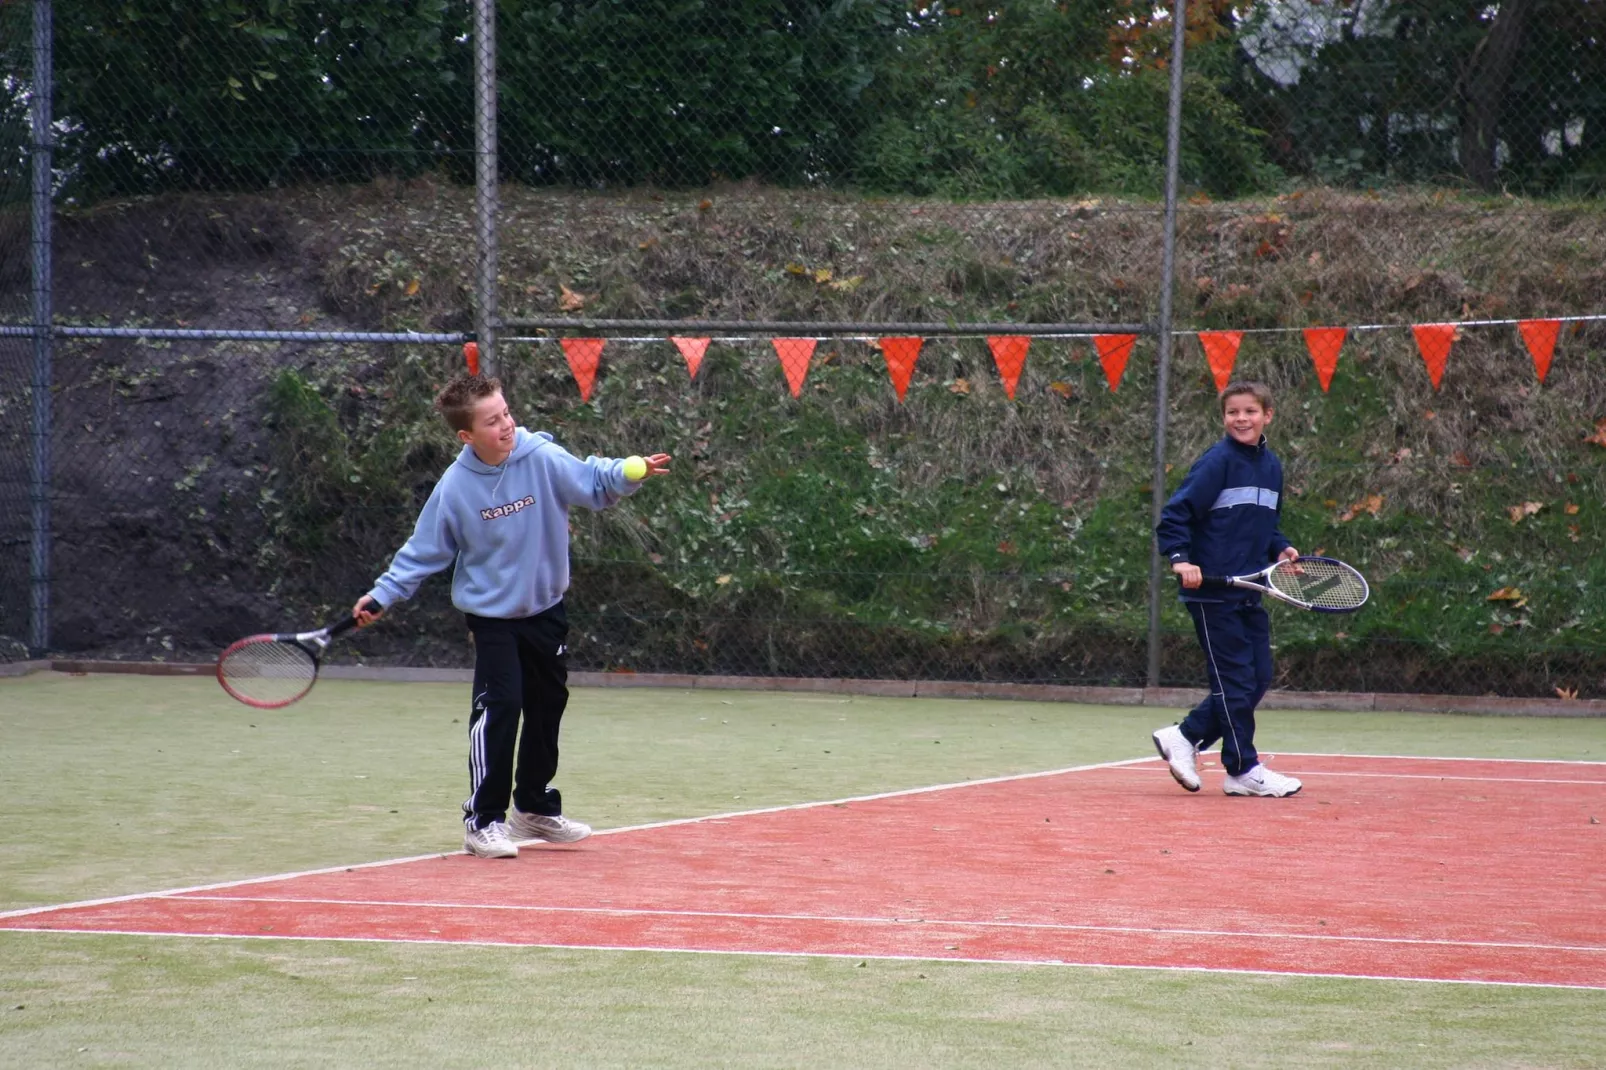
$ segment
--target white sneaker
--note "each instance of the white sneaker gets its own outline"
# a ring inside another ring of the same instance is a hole
[[[478,830],[466,829],[464,840],[464,849],[471,854],[486,858],[509,858],[518,856],[518,848],[509,838],[507,825],[501,822],[494,822]]]
[[[1171,725],[1154,732],[1152,738],[1161,757],[1167,761],[1171,775],[1183,788],[1191,792],[1198,792],[1202,786],[1196,767],[1197,747],[1183,735],[1178,725]]]
[[[1225,778],[1223,788],[1227,795],[1246,796],[1286,797],[1298,793],[1303,786],[1300,780],[1277,773],[1259,764],[1237,777],[1229,775]]]
[[[539,839],[554,843],[573,843],[590,836],[593,830],[590,826],[561,815],[549,816],[525,813],[514,808],[509,814],[508,830],[514,838],[520,841]]]

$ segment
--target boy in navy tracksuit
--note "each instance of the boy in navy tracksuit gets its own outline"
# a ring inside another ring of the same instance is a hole
[[[423,507],[412,534],[370,592],[356,602],[352,615],[365,627],[380,611],[412,596],[425,578],[454,564],[452,603],[464,613],[476,647],[472,707],[469,723],[471,791],[463,805],[466,851],[482,857],[516,857],[515,840],[577,841],[591,834],[591,827],[563,816],[560,793],[549,784],[557,769],[559,724],[567,702],[566,640],[568,627],[563,598],[569,583],[568,510],[576,505],[600,510],[635,492],[641,483],[624,475],[623,460],[593,457],[581,460],[557,445],[548,432],[532,433],[514,423],[497,379],[465,374],[452,380],[435,403],[464,446]],[[668,454],[647,456],[646,477],[667,473]]]
[[[1278,528],[1283,482],[1281,463],[1267,446],[1263,431],[1274,415],[1270,388],[1255,382],[1233,382],[1220,396],[1226,435],[1199,458],[1165,506],[1156,529],[1158,545],[1182,585],[1181,597],[1192,617],[1205,656],[1210,692],[1180,723],[1153,732],[1154,743],[1179,785],[1194,793],[1202,787],[1196,765],[1197,752],[1220,739],[1225,792],[1230,795],[1283,797],[1299,792],[1302,782],[1262,766],[1254,747],[1255,709],[1273,679],[1268,617],[1256,592],[1234,587],[1200,591],[1203,574],[1226,576],[1255,573],[1274,561],[1299,556]]]

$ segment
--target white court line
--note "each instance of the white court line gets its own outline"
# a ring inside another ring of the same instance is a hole
[[[523,913],[564,913],[629,917],[704,918],[738,920],[822,922],[840,924],[883,925],[917,925],[938,927],[1129,934],[1246,939],[1350,942],[1376,944],[1606,953],[1606,945],[1581,945],[1395,937],[1383,937],[1174,928],[996,920],[975,920],[917,917],[854,916],[604,907],[584,907],[413,901],[356,900],[303,897],[172,896],[167,898],[181,902],[236,902],[243,903],[416,908]]]
[[[828,800],[791,804],[597,830],[594,835],[606,835],[838,805],[1055,776],[1155,761],[1146,757],[1001,776]],[[0,920],[60,910],[76,909],[197,892],[225,889],[353,870],[391,866],[464,854],[459,851],[432,853],[385,860],[334,866],[180,888],[138,893],[0,912]]]
[[[103,930],[52,928],[49,935],[132,936],[155,938],[183,938],[215,941],[256,940],[393,945],[399,943],[453,947],[487,947],[525,950],[610,952],[718,956],[723,955],[769,958],[826,959],[1045,968],[1062,967],[1110,970],[1300,978],[1572,990],[1606,990],[1606,985],[1345,973],[1192,966],[1118,964],[1060,959],[1043,960],[828,952],[805,953],[788,951],[719,950],[606,944],[548,944],[485,940],[450,940],[413,937],[391,938],[305,936],[270,934],[207,934],[133,930],[113,932]]]
[[[1273,757],[1300,757],[1443,762],[1545,765],[1578,765],[1606,769],[1606,761],[1575,759],[1532,759],[1448,756],[1392,755],[1327,752],[1299,752],[1268,749],[1265,753]]]
[[[1287,767],[1305,777],[1344,777],[1429,780],[1434,781],[1459,781],[1483,783],[1547,784],[1561,785],[1606,786],[1606,780],[1505,777],[1485,777],[1448,774],[1398,773],[1342,771],[1307,769],[1292,766]],[[1158,757],[1148,761],[1157,762],[1164,761]],[[1149,772],[1145,768],[1132,771]]]

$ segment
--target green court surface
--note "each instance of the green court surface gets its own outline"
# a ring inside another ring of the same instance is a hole
[[[564,1066],[670,1067],[1157,1066],[1606,1066],[1606,990],[923,961],[285,940],[0,932],[0,1066]],[[230,703],[210,679],[41,674],[0,682],[0,911],[459,849],[458,806],[466,789],[466,686],[322,681],[306,701],[281,712],[255,711]],[[603,829],[1152,755],[1149,732],[1175,715],[1159,709],[778,693],[619,689],[576,689],[565,723],[561,786],[570,813]],[[1263,751],[1606,761],[1606,720],[1266,711],[1258,734]],[[1210,835],[1188,819],[1188,796],[1177,791],[1177,823],[1152,829],[1152,842]]]

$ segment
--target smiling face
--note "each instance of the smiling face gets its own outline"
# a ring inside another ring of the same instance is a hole
[[[471,447],[479,460],[488,465],[500,465],[511,453],[515,442],[516,426],[502,392],[497,391],[474,402],[471,428],[457,431],[459,439]]]
[[[1266,427],[1271,421],[1273,414],[1271,409],[1263,406],[1259,399],[1251,392],[1229,394],[1223,398],[1223,416],[1226,433],[1237,442],[1249,446],[1258,445]]]

